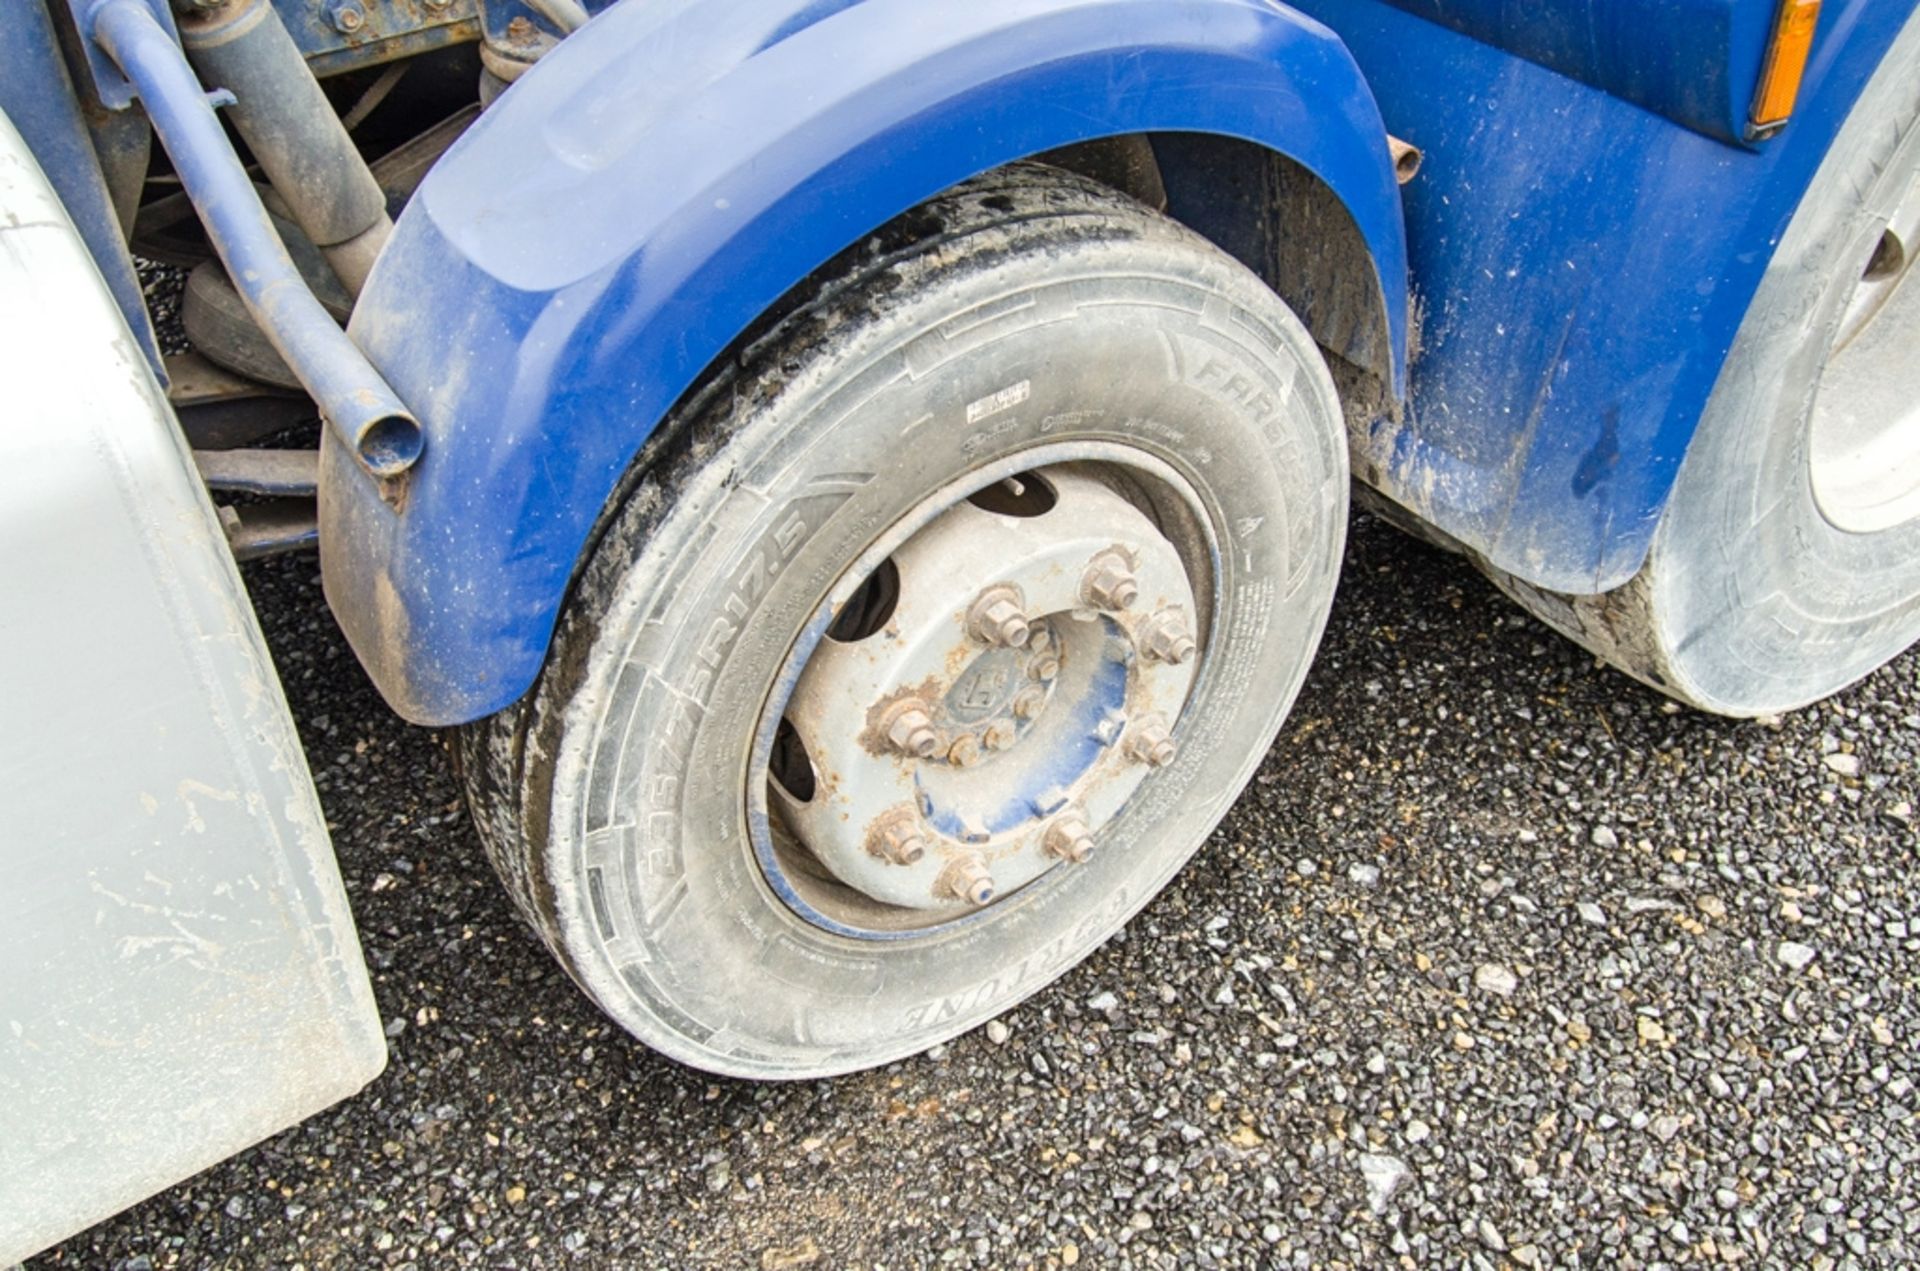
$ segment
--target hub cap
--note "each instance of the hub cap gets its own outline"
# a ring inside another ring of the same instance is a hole
[[[1099,851],[1101,831],[1155,769],[1177,760],[1176,723],[1197,675],[1200,613],[1181,553],[1139,507],[1086,469],[1058,466],[1026,474],[941,511],[899,546],[848,601],[804,665],[784,710],[769,789],[778,818],[813,866],[894,913],[884,926],[916,929],[967,916],[1056,870],[1076,868]]]

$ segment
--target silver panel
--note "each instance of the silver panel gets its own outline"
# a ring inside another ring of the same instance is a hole
[[[0,116],[0,734],[0,1267],[22,1258],[360,1089],[385,1065],[385,1043],[323,820],[278,681],[215,517],[153,377],[73,229],[12,127]]]

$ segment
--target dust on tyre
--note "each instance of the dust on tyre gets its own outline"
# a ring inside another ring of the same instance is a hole
[[[640,1039],[712,1072],[765,1077],[823,1076],[910,1054],[1005,1010],[1079,961],[1152,896],[1206,837],[1264,754],[1307,670],[1333,594],[1347,510],[1344,436],[1332,383],[1308,334],[1260,280],[1196,236],[1110,191],[1040,165],[1018,165],[958,187],[851,252],[776,326],[736,351],[676,413],[585,567],[539,684],[520,705],[463,733],[460,750],[484,840],[524,913],[586,992]]]

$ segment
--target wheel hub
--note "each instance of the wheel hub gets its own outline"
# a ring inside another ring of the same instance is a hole
[[[942,512],[894,552],[891,608],[842,638],[823,638],[798,678],[784,717],[804,752],[809,781],[769,784],[787,829],[834,878],[877,901],[938,917],[957,916],[1009,894],[1050,871],[1091,860],[1105,827],[1155,768],[1177,761],[1176,725],[1197,673],[1196,601],[1179,553],[1149,517],[1104,482],[1071,468],[1050,468],[1020,480],[1044,482],[1054,501],[1038,515],[1006,513],[966,500]]]

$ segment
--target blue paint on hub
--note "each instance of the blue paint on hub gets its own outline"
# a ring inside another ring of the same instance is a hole
[[[1072,700],[1062,701],[1057,693],[1043,722],[1004,752],[984,754],[979,769],[964,775],[987,779],[990,769],[1008,765],[1021,776],[999,803],[980,817],[990,835],[1001,835],[1032,825],[1042,818],[1036,811],[1050,791],[1069,790],[1087,774],[1108,747],[1096,731],[1103,720],[1125,709],[1129,676],[1127,660],[1117,655],[1116,644],[1124,648],[1124,640],[1082,641],[1082,647],[1101,647],[1103,655],[1090,673],[1086,687]],[[938,800],[922,786],[919,795],[922,811],[932,829],[957,841],[967,841],[967,815],[960,807]]]

